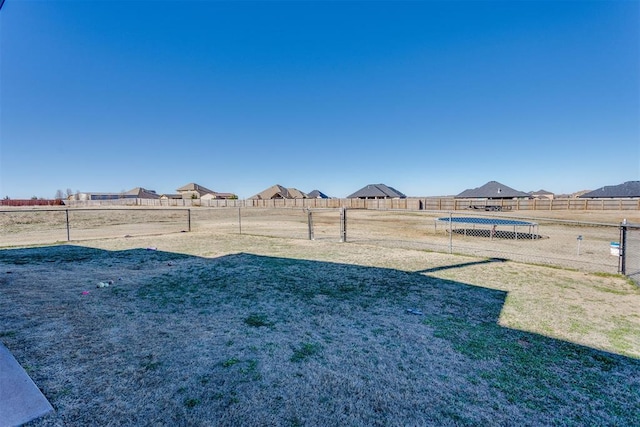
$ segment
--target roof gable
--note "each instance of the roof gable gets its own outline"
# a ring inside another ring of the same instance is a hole
[[[186,185],[177,189],[176,191],[180,192],[184,192],[191,191],[196,192],[201,195],[203,195],[209,193],[214,193],[214,191],[195,183],[190,183]]]
[[[308,198],[315,198],[328,199],[329,197],[325,194],[316,189],[307,194]]]
[[[547,191],[543,189],[541,189],[537,191],[532,191],[528,194],[537,195],[549,195],[554,194],[554,193]]]
[[[289,198],[296,199],[303,198],[307,198],[307,194],[295,188],[286,188]]]
[[[249,198],[252,199],[264,200],[271,199],[292,199],[307,198],[306,193],[294,188],[286,188],[278,184],[276,184]]]
[[[134,196],[140,198],[152,199],[156,199],[160,198],[160,194],[159,196],[155,191],[146,189],[141,187],[137,187],[135,188],[130,190],[124,193],[125,196]]]
[[[282,185],[276,184],[249,198],[252,199],[268,199],[281,198],[285,198],[286,190]]]
[[[366,186],[348,196],[348,198],[406,198],[406,195],[395,189],[384,184],[370,184]]]

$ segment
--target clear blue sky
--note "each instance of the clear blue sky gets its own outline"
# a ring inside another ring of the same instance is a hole
[[[425,1],[55,1],[6,0],[0,14],[0,198],[54,197],[56,190],[118,192],[140,186],[167,194],[192,181],[219,192],[233,192],[245,199],[276,183],[306,191],[318,189],[331,196],[344,197],[368,184],[384,183],[414,197],[456,194],[495,180],[521,191],[544,190],[567,193],[640,179],[640,1],[457,1],[447,2]]]

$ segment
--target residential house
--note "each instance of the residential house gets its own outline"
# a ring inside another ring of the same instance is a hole
[[[205,195],[205,194],[214,193],[214,191],[195,183],[190,183],[186,185],[175,190],[181,195],[183,199],[198,199]]]
[[[530,194],[509,187],[496,181],[490,181],[482,186],[474,189],[468,189],[455,196],[455,198],[468,199],[507,199],[526,198],[530,198]]]
[[[153,190],[149,190],[141,187],[137,187],[127,191],[116,193],[81,192],[69,197],[78,200],[82,200],[86,201],[91,200],[105,200],[128,199],[134,198],[149,199],[158,199],[161,197]]]
[[[330,197],[316,189],[307,194],[308,199],[309,198],[314,198],[327,199]]]
[[[605,186],[593,191],[587,192],[577,197],[580,198],[640,198],[640,181],[628,181],[618,185]]]
[[[534,199],[544,199],[553,200],[555,196],[554,193],[553,193],[542,189],[537,191],[533,191],[529,193],[530,197]]]
[[[254,200],[286,199],[303,199],[308,197],[306,193],[294,188],[286,188],[278,184],[276,184],[249,198],[249,199]]]
[[[371,199],[383,199],[406,198],[406,195],[395,189],[384,184],[371,184],[364,187],[348,196],[348,198]]]

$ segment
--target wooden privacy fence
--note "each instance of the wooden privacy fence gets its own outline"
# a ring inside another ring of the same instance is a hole
[[[0,202],[0,206],[10,206],[14,207],[19,206],[60,206],[64,205],[64,201],[61,199],[2,199]]]
[[[213,207],[217,208],[234,207],[284,208],[337,208],[366,209],[431,210],[455,211],[467,209],[501,211],[524,210],[548,211],[555,210],[640,210],[640,198],[594,199],[563,198],[549,199],[466,199],[444,198],[411,198],[402,199],[318,199],[314,198],[300,199],[271,199],[263,200],[245,199],[142,199],[138,198],[88,201],[63,201],[67,207],[116,206],[177,207]]]

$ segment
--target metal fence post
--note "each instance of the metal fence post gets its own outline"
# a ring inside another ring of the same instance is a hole
[[[69,210],[67,209],[65,210],[66,214],[66,221],[67,237],[67,241],[70,241],[70,232],[69,215]]]
[[[449,253],[451,254],[453,253],[452,246],[452,238],[453,234],[452,225],[452,214],[450,211],[449,220]]]
[[[238,207],[238,220],[239,230],[239,234],[242,234],[241,216],[241,207]]]
[[[191,211],[189,208],[187,211],[188,215],[187,213],[188,219],[188,231],[191,232]]]
[[[626,244],[627,231],[626,220],[624,220],[620,226],[620,230],[619,263],[618,272],[623,275],[626,275],[626,255],[627,251]]]
[[[307,211],[308,215],[308,234],[309,240],[314,240],[313,220],[312,216],[312,212],[309,208]]]
[[[347,225],[346,208],[342,207],[340,211],[340,218],[341,234],[341,238],[340,242],[344,242],[343,243],[347,241]]]

